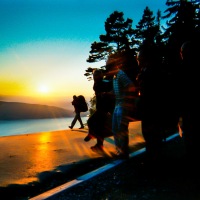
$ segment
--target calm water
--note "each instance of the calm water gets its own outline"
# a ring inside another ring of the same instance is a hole
[[[6,136],[22,134],[33,133],[45,131],[51,131],[60,130],[64,130],[69,129],[68,127],[71,123],[73,119],[74,118],[59,118],[55,119],[42,119],[22,120],[12,120],[8,121],[4,120],[0,120],[0,136]],[[86,117],[82,117],[82,120],[84,124],[86,123],[88,118]],[[80,126],[78,120],[74,127],[75,128],[79,128]]]

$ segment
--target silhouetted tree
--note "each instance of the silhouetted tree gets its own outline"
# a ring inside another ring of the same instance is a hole
[[[92,43],[89,57],[87,60],[87,62],[91,63],[96,62],[98,62],[105,59],[105,56],[106,58],[111,50],[112,50],[111,47],[109,47],[107,43],[103,42],[95,42],[93,43]]]
[[[157,30],[155,36],[155,43],[160,46],[163,46],[164,43],[163,38],[163,32],[161,30],[161,20],[162,18],[160,9],[159,11],[158,9],[155,21],[156,24],[155,25],[157,26]]]
[[[136,39],[139,41],[139,45],[140,45],[145,42],[145,43],[152,44],[153,44],[157,42],[161,42],[162,38],[161,40],[160,24],[160,20],[161,16],[160,10],[159,12],[158,10],[157,17],[156,19],[154,15],[153,17],[153,12],[148,8],[150,7],[146,7],[144,10],[144,12],[142,18],[138,23],[138,25],[136,25],[136,30],[134,31]]]
[[[133,50],[134,56],[138,50],[139,46],[144,43],[149,44],[153,44],[155,43],[160,50],[159,53],[162,53],[162,57],[165,63],[165,66],[169,68],[168,71],[170,73],[178,69],[179,59],[179,52],[181,44],[185,41],[191,39],[194,35],[198,36],[200,29],[200,24],[199,1],[191,0],[182,0],[178,1],[172,0],[167,0],[166,4],[169,8],[165,10],[166,15],[161,17],[161,13],[159,9],[155,18],[152,11],[147,7],[144,10],[142,18],[137,25],[135,31],[132,27],[132,19],[129,18],[125,21],[123,12],[114,11],[107,19],[105,23],[105,28],[106,34],[99,36],[100,42],[96,42],[92,43],[89,57],[86,61],[90,63],[97,62],[104,60],[107,60],[108,56],[113,53],[126,50]],[[89,67],[84,75],[90,80],[92,79],[91,76],[93,69]],[[169,19],[166,23],[167,27],[163,27],[161,32],[161,19]],[[105,69],[105,67],[103,66],[100,68]]]
[[[168,13],[162,18],[165,19],[169,18],[170,19],[166,22],[167,27],[163,27],[165,31],[164,36],[167,42],[167,49],[168,55],[166,55],[167,59],[169,63],[173,63],[176,65],[178,61],[179,63],[180,58],[179,55],[180,47],[184,41],[191,40],[196,34],[197,36],[197,31],[199,28],[200,19],[199,18],[199,1],[180,0],[180,1],[167,0],[166,5],[170,8],[166,9],[165,13]]]
[[[106,33],[104,36],[103,34],[99,36],[100,42],[96,42],[92,43],[89,57],[86,61],[91,63],[95,62],[98,62],[104,60],[106,60],[108,56],[112,53],[125,50],[129,50],[134,46],[135,42],[134,37],[133,39],[134,33],[134,32],[132,28],[132,20],[128,18],[126,21],[123,16],[123,12],[114,11],[107,19],[105,23],[105,29]],[[90,68],[89,67],[84,75],[87,76],[88,80],[92,80],[92,73],[90,73],[94,70]],[[101,66],[102,70],[105,70],[104,66]]]
[[[191,39],[193,36],[199,23],[199,19],[198,15],[199,11],[199,2],[197,5],[196,1],[191,1],[183,0],[177,1],[167,0],[166,5],[170,7],[164,12],[168,12],[164,17],[163,15],[163,19],[167,18],[171,18],[170,19],[167,23],[167,28],[165,28],[165,33],[164,35],[167,39],[169,43],[179,40],[181,44],[185,41]]]
[[[123,50],[127,49],[131,49],[132,43],[133,32],[132,25],[132,19],[128,18],[125,22],[123,15],[124,15],[123,12],[120,12],[116,11],[110,15],[107,19],[105,23],[105,27],[106,33],[105,35],[100,35],[100,39],[101,41],[107,43],[111,48],[112,46],[112,53]]]

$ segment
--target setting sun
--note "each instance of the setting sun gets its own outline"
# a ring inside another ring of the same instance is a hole
[[[40,85],[38,89],[39,92],[42,93],[48,93],[49,92],[49,88],[45,85]]]

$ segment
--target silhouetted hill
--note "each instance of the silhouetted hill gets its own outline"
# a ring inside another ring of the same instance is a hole
[[[71,111],[61,108],[53,106],[42,105],[36,104],[31,104],[15,102],[8,102],[0,101],[0,120],[7,120],[26,119],[35,119],[54,118],[69,117],[73,117],[74,115],[75,114]]]

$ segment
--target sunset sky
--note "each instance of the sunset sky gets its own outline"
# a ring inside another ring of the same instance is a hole
[[[75,0],[1,0],[0,3],[0,100],[7,101],[18,101],[30,103],[43,103],[51,105],[58,105],[63,106],[67,100],[71,101],[74,94],[77,95],[81,94],[89,98],[93,96],[92,81],[88,81],[84,75],[85,71],[89,66],[94,67],[98,67],[105,64],[104,62],[92,64],[85,62],[89,55],[91,44],[95,41],[99,41],[99,34],[105,34],[104,24],[109,15],[116,11],[123,12],[125,20],[130,17],[133,21],[133,29],[142,17],[143,11],[147,5],[155,14],[159,8],[163,13],[166,9],[166,0]]]

